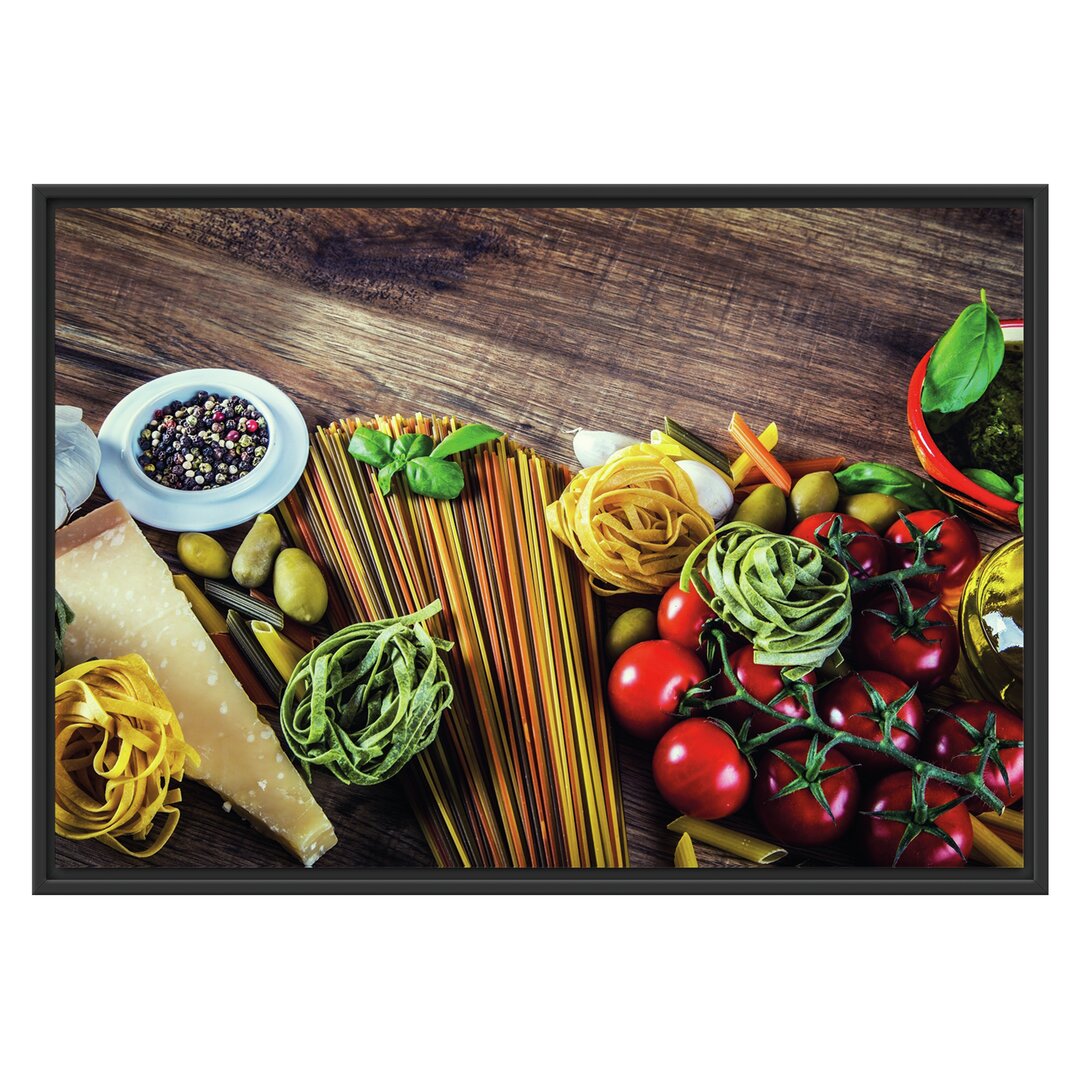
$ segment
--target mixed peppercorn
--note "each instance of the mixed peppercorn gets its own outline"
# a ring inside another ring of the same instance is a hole
[[[240,479],[252,471],[265,456],[269,440],[269,429],[266,420],[254,405],[238,395],[221,397],[201,390],[186,402],[176,400],[155,412],[140,433],[138,444],[140,450],[139,465],[150,479],[171,489],[193,491],[221,487]]]

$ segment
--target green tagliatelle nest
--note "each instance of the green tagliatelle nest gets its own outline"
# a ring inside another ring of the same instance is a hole
[[[845,568],[820,548],[792,536],[779,535],[748,523],[736,522],[721,527],[692,553],[682,570],[683,589],[693,580],[716,614],[734,632],[752,641],[755,661],[767,665],[817,667],[837,649],[851,629],[852,610],[849,576]]]
[[[310,765],[323,765],[344,783],[370,785],[389,779],[436,738],[441,714],[452,702],[453,692],[443,655],[454,643],[431,637],[421,623],[442,609],[437,600],[419,612],[378,622],[354,624],[328,637],[298,663],[283,693],[280,712],[282,729],[287,745],[310,781]]]

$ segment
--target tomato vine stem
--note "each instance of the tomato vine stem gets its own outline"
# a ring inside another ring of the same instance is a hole
[[[707,623],[702,633],[709,667],[715,673],[685,693],[680,703],[680,711],[684,716],[703,712],[708,719],[722,727],[737,743],[741,752],[753,763],[753,755],[786,734],[799,738],[804,731],[823,736],[827,741],[824,750],[850,745],[881,754],[920,778],[919,789],[925,791],[925,781],[933,779],[980,799],[999,814],[1005,804],[989,788],[983,778],[986,765],[995,749],[995,740],[989,739],[983,747],[977,769],[967,773],[959,773],[915,757],[899,748],[890,740],[876,741],[833,728],[818,713],[814,699],[814,687],[800,679],[788,682],[778,699],[794,696],[807,714],[804,718],[794,718],[757,699],[739,680],[731,664],[726,638],[721,630]],[[750,735],[750,717],[736,730],[720,713],[725,707],[740,702],[765,715],[781,722],[780,726],[758,735]],[[722,673],[734,691],[719,697],[710,696]],[[722,670],[714,671],[718,654]]]

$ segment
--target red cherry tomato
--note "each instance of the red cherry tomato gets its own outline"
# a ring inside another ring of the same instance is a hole
[[[660,602],[657,617],[658,630],[661,638],[677,643],[687,648],[696,650],[699,646],[700,633],[705,623],[715,617],[715,613],[701,597],[692,583],[687,592],[682,591],[677,581],[666,592]]]
[[[875,812],[888,811],[910,812],[912,808],[912,774],[906,770],[884,776],[869,793],[859,820],[859,833],[862,844],[873,866],[892,866],[906,828],[906,823],[873,816]],[[972,847],[971,819],[966,804],[962,803],[933,818],[933,824],[950,836],[959,849],[960,855],[944,840],[926,831],[919,832],[910,842],[895,865],[903,867],[954,867],[964,865]],[[936,781],[928,781],[924,798],[930,808],[942,806],[957,798],[958,793],[951,787]]]
[[[706,678],[707,672],[702,660],[692,651],[670,641],[658,640],[641,642],[632,646],[621,655],[611,670],[608,682],[609,701],[616,720],[630,733],[644,739],[655,740],[678,719],[675,712],[683,693]]]
[[[751,770],[746,758],[740,753],[734,740],[717,725],[705,719],[692,718],[678,722],[663,735],[656,747],[653,758],[653,775],[657,788],[666,801],[681,813],[708,820],[725,817],[739,810],[747,801],[751,785]]]
[[[919,632],[906,632],[894,638],[895,626],[876,612],[880,611],[891,617],[899,617],[900,605],[892,590],[876,594],[855,616],[851,638],[852,658],[856,668],[883,671],[894,675],[909,685],[918,683],[920,692],[928,691],[946,681],[957,667],[959,647],[956,626],[936,595],[910,588],[908,592],[913,610],[921,609],[932,601],[938,600],[925,614],[926,626]]]
[[[911,524],[924,533],[940,522],[940,528],[935,540],[930,541],[925,560],[932,565],[945,567],[943,571],[910,578],[910,584],[929,591],[942,593],[950,603],[961,594],[968,577],[981,560],[982,554],[978,539],[971,527],[961,518],[939,510],[930,509],[917,511],[906,515]],[[915,558],[915,548],[904,546],[912,542],[912,533],[903,520],[897,520],[885,534],[892,564],[896,568],[907,568],[913,565]]]
[[[881,671],[866,670],[848,675],[829,685],[820,695],[817,704],[821,718],[839,731],[846,731],[858,737],[880,743],[884,741],[883,730],[871,715],[874,711],[872,699],[860,679],[865,680],[889,706],[904,696],[912,687],[895,676]],[[868,770],[894,770],[898,765],[884,755],[868,749],[842,743],[838,748],[852,762]],[[917,733],[921,733],[925,722],[924,708],[917,697],[913,697],[896,711],[896,719],[908,725]],[[890,740],[898,749],[913,755],[919,743],[917,737],[901,728],[892,727]]]
[[[820,761],[809,761],[811,740],[796,740],[782,743],[761,755],[752,793],[752,807],[761,824],[778,842],[794,845],[814,845],[828,843],[841,837],[852,825],[856,816],[860,789],[856,771],[846,756],[837,750],[830,750]],[[776,795],[797,779],[805,785],[782,796]],[[815,786],[828,804],[828,812],[818,801],[814,793]],[[799,766],[796,770],[776,752],[785,754]],[[821,779],[820,772],[842,769]]]
[[[979,754],[970,752],[976,743],[953,716],[960,717],[981,734],[985,731],[990,712],[994,714],[997,739],[1006,741],[1023,742],[1023,719],[1003,706],[986,701],[967,701],[953,705],[933,718],[925,735],[923,748],[925,759],[955,772],[968,773],[978,768]],[[1006,776],[993,760],[988,761],[983,776],[987,786],[1007,807],[1020,800],[1024,792],[1023,746],[999,748],[998,754]],[[974,798],[968,803],[973,814],[991,809],[981,800]]]
[[[782,667],[758,664],[753,657],[753,645],[748,645],[734,651],[729,658],[734,674],[741,685],[760,702],[768,704],[784,689],[784,683],[781,677]],[[736,729],[752,714],[751,733],[757,735],[782,727],[782,721],[753,708],[745,702],[735,702],[723,708],[723,717]],[[801,719],[809,715],[794,696],[787,696],[771,707],[777,711],[794,719]],[[728,696],[734,692],[734,687],[721,671],[718,680],[719,696]],[[811,685],[816,685],[817,673],[810,671],[802,679]],[[786,737],[797,737],[797,731],[790,729],[784,733]]]
[[[847,558],[840,560],[853,577],[874,577],[884,573],[888,566],[888,554],[883,540],[869,525],[849,515],[833,512],[827,512],[809,516],[792,528],[791,535],[830,551],[828,539],[833,520],[839,517],[843,534],[851,536],[845,543]]]

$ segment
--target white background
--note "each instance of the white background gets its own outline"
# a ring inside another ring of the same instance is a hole
[[[219,3],[54,5],[5,26],[3,118],[4,302],[8,401],[4,410],[5,726],[2,971],[6,994],[0,1067],[7,1075],[202,1077],[279,1075],[656,1076],[810,1073],[868,1077],[1014,1075],[1030,1060],[1034,1076],[1059,1076],[1072,1066],[1055,1051],[1075,1026],[1077,706],[1064,680],[1076,666],[1075,447],[1067,442],[1075,412],[1077,199],[1075,39],[1058,4],[947,3],[755,5],[755,15],[721,5],[503,4],[245,6]],[[27,444],[30,422],[30,185],[36,182],[597,182],[1006,182],[1051,184],[1051,445],[1052,895],[1048,898],[387,898],[33,898],[30,894],[28,623],[30,609]]]

